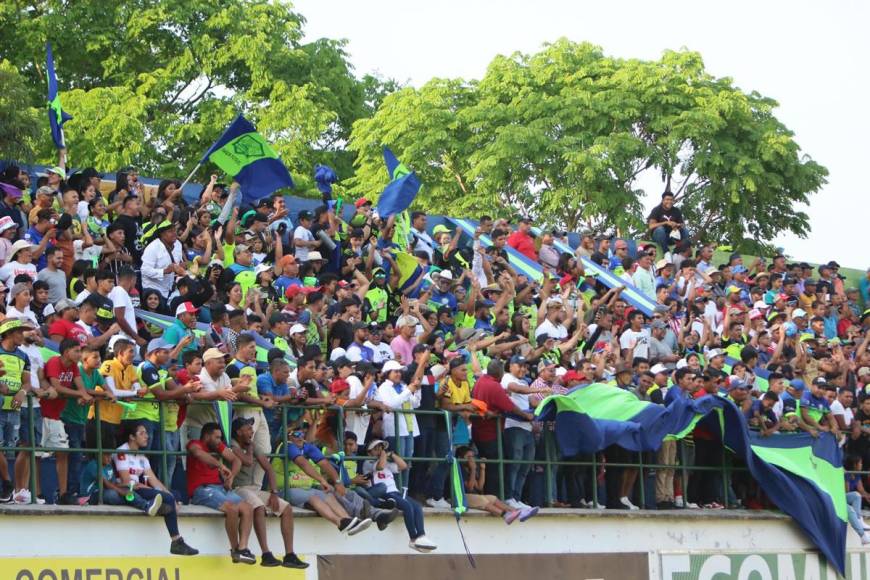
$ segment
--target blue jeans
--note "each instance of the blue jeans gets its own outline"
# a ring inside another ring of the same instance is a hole
[[[0,410],[0,447],[16,447],[19,440],[19,434],[21,422],[21,410]]]
[[[862,538],[865,533],[861,513],[861,507],[862,499],[860,494],[856,491],[851,491],[846,493],[848,521],[858,535]]]
[[[419,435],[414,440],[414,457],[435,457],[435,427],[421,427]],[[409,492],[416,494],[426,492],[428,479],[428,474],[431,464],[428,462],[415,462],[410,472]]]
[[[177,464],[180,456],[167,456],[167,473],[160,476],[161,480],[168,489],[172,489],[172,482]],[[180,440],[180,431],[164,432],[164,449],[167,451],[181,451]],[[160,465],[159,457],[157,464]]]
[[[505,442],[505,458],[511,460],[525,460],[530,461],[534,459],[535,447],[534,437],[531,432],[519,427],[512,427],[504,430]],[[505,494],[507,498],[521,501],[526,478],[531,466],[530,462],[525,464],[508,464],[505,470]]]
[[[232,491],[226,490],[222,485],[212,484],[205,484],[196,488],[191,499],[192,504],[205,506],[215,510],[220,510],[222,506],[226,503],[238,504],[242,502],[242,498]]]
[[[425,534],[424,525],[424,518],[421,505],[412,499],[403,497],[401,493],[397,492],[391,492],[386,495],[396,502],[398,509],[402,510],[405,526],[411,540],[414,540]]]
[[[77,489],[83,462],[84,455],[80,452],[70,452],[68,462],[68,481],[70,482],[69,489]],[[81,448],[85,447],[85,425],[66,422],[64,422],[64,427],[67,434],[69,446],[71,448]]]
[[[663,252],[667,251],[670,242],[675,240],[670,239],[670,231],[664,226],[659,226],[652,231],[652,240],[661,248]],[[687,240],[689,236],[688,230],[684,227],[679,228],[681,240]]]
[[[405,436],[397,436],[389,437],[390,448],[401,457],[406,460],[410,459],[414,453],[414,435],[407,435]]]
[[[445,480],[447,476],[447,468],[446,457],[450,450],[448,435],[446,431],[437,431],[435,434],[434,456],[440,459],[435,463],[435,467],[431,474],[426,491],[426,497],[436,499],[442,499],[444,496]]]
[[[133,499],[129,502],[125,497],[114,490],[108,489],[103,489],[103,503],[107,505],[128,505],[142,511],[146,511],[154,497],[158,495],[163,496],[163,506],[168,506],[160,509],[166,510],[164,514],[164,522],[171,537],[180,536],[177,521],[177,515],[174,495],[170,493],[154,489],[146,489],[142,488],[133,492]],[[98,493],[92,493],[90,503],[96,504],[98,500]]]

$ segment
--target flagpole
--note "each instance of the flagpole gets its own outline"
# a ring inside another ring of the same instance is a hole
[[[203,163],[201,160],[194,168],[187,177],[182,183],[178,189],[179,189],[183,190],[184,186],[191,180],[193,176],[200,167],[201,167]]]

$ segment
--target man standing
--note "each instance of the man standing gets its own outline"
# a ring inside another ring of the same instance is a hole
[[[141,223],[140,201],[138,197],[134,195],[127,195],[121,202],[121,206],[118,211],[119,214],[114,223],[119,225],[124,232],[124,245],[133,259],[132,263],[137,264],[141,262],[143,248],[142,241],[143,231]]]
[[[46,267],[38,273],[37,279],[45,282],[48,286],[48,298],[50,303],[55,304],[67,297],[67,292],[66,275],[62,269],[64,256],[63,251],[60,247],[51,246],[46,251]]]
[[[208,401],[226,401],[231,402],[237,400],[239,393],[247,392],[250,387],[250,377],[246,376],[231,380],[225,371],[226,365],[224,353],[216,349],[212,348],[205,351],[203,355],[203,368],[199,376],[202,388],[191,395],[195,400]],[[200,431],[206,424],[217,422],[217,414],[213,406],[203,405],[190,405],[186,416],[185,425],[188,440],[196,439]]]
[[[139,347],[148,344],[146,340],[137,333],[134,307],[130,293],[134,291],[136,283],[136,273],[132,268],[125,266],[118,271],[118,282],[107,296],[113,303],[115,318],[121,329],[121,336],[136,343]]]
[[[688,239],[689,235],[684,223],[684,219],[680,210],[674,206],[674,194],[668,189],[662,195],[662,202],[652,209],[647,219],[648,223],[648,229],[651,233],[651,237],[659,246],[663,252],[667,252],[670,240],[679,241]]]
[[[244,334],[237,339],[237,349],[234,359],[226,366],[226,372],[231,380],[236,379],[240,381],[243,377],[247,377],[251,389],[238,393],[239,400],[247,405],[235,410],[235,417],[251,419],[252,440],[258,454],[265,456],[271,451],[270,431],[264,411],[272,409],[276,404],[269,398],[261,398],[256,387],[257,382],[256,341],[252,335]],[[262,482],[264,474],[260,471],[259,465],[251,465],[255,481]]]
[[[300,560],[293,550],[293,515],[291,505],[280,497],[275,473],[266,454],[257,451],[254,441],[253,419],[236,418],[232,425],[232,450],[241,463],[240,470],[234,480],[234,490],[253,510],[253,528],[262,551],[261,566],[268,567],[284,566],[289,568],[304,569],[310,565]],[[267,537],[266,518],[269,514],[280,518],[280,527],[285,549],[285,554],[282,561],[277,560],[269,549]],[[261,487],[262,477],[256,478],[254,468],[256,464],[266,473],[269,491],[263,491]]]
[[[232,490],[233,483],[241,468],[241,460],[223,443],[220,428],[216,423],[209,422],[202,426],[199,439],[192,440],[187,444],[188,458],[188,494],[193,504],[202,505],[223,512],[226,518],[225,526],[231,549],[231,558],[234,563],[256,564],[256,559],[247,547],[252,527],[253,513],[251,506]],[[228,462],[232,467],[227,467],[222,460]]]
[[[522,218],[519,223],[517,229],[507,237],[507,245],[535,262],[539,261],[533,238],[530,233],[531,229],[531,220],[527,218]]]
[[[505,421],[505,455],[507,459],[529,461],[534,460],[535,446],[531,423],[527,421],[521,421],[508,417]],[[528,374],[526,358],[515,354],[509,361],[509,372],[502,377],[501,384],[508,393],[512,401],[518,408],[527,411],[529,406],[529,395],[533,392],[525,378]],[[521,501],[524,486],[531,464],[527,463],[518,464],[512,463],[505,468],[505,494],[507,498],[504,502],[514,509],[527,509],[531,507]]]
[[[321,242],[319,240],[315,240],[310,229],[312,224],[313,215],[310,211],[304,210],[298,213],[298,225],[293,233],[293,244],[295,248],[295,256],[297,261],[301,262],[305,262],[309,260],[309,253],[320,246]]]
[[[31,390],[30,367],[29,358],[19,347],[23,345],[25,327],[20,320],[8,319],[0,327],[0,360],[4,372],[0,379],[0,393],[2,400],[2,410],[0,410],[0,447],[15,447],[18,443],[21,418],[21,408],[26,402],[27,392]],[[0,493],[0,501],[5,502],[11,498],[13,490],[11,482],[5,453],[0,453],[0,477],[2,477],[2,493]]]
[[[177,232],[174,224],[167,220],[158,225],[155,232],[155,239],[148,244],[142,255],[141,262],[142,284],[143,289],[150,288],[157,290],[167,302],[175,290],[176,277],[186,275],[182,245],[177,238]]]
[[[176,307],[175,314],[176,319],[170,327],[165,330],[162,338],[165,343],[171,347],[181,347],[179,354],[179,359],[187,352],[198,351],[199,345],[195,338],[193,331],[196,325],[197,315],[198,309],[190,302],[183,302]]]

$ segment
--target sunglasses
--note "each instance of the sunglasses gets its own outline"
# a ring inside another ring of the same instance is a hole
[[[290,435],[295,438],[304,438],[304,434],[305,435],[304,431],[292,431]]]

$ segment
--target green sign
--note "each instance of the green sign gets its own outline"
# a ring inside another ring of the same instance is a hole
[[[661,554],[661,580],[832,580],[842,578],[818,554],[810,552],[802,552],[784,553],[698,554]],[[855,551],[846,554],[846,580],[864,580],[870,577],[870,553]]]

